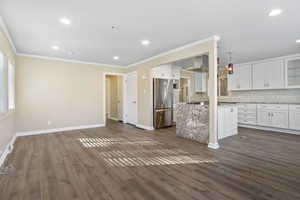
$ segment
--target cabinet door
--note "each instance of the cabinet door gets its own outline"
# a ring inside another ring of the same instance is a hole
[[[253,66],[253,89],[275,89],[284,88],[285,86],[285,77],[283,60],[277,60],[277,61],[255,64]]]
[[[296,130],[300,130],[300,111],[290,111],[289,116],[289,128],[292,129]]]
[[[258,64],[254,64],[252,70],[253,68],[253,89],[265,89],[267,84],[266,83],[266,74],[267,69],[265,63],[260,63]]]
[[[237,71],[236,71],[232,74],[228,74],[228,90],[236,90],[238,89],[237,84],[238,80],[237,79],[238,75],[237,77]]]
[[[263,126],[271,126],[272,124],[272,122],[270,116],[270,112],[267,110],[258,110],[257,117],[257,124]]]
[[[300,57],[296,57],[294,58],[286,59],[286,76],[287,87],[290,88],[300,88]]]
[[[180,80],[180,68],[176,66],[173,66],[172,69],[172,79],[179,80]]]
[[[238,89],[241,90],[250,90],[252,87],[252,66],[250,65],[242,65],[237,67],[237,71]]]
[[[273,127],[284,128],[288,128],[288,111],[272,111],[271,113],[272,125]]]
[[[274,89],[280,88],[284,88],[285,86],[285,80],[284,67],[283,60],[279,60],[277,61],[269,62],[265,64],[266,70],[266,84],[267,88]]]

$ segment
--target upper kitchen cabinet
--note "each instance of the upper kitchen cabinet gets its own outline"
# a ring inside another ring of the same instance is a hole
[[[180,80],[180,74],[181,68],[177,66],[172,66],[172,79],[179,80]]]
[[[165,64],[167,65],[163,65],[156,67],[152,68],[152,74],[153,78],[168,79],[174,79],[179,80],[180,78],[180,68],[175,66],[173,66],[170,64]]]
[[[195,72],[195,92],[206,92],[207,82],[207,73],[197,72]]]
[[[284,64],[283,60],[278,60],[274,61],[254,64],[253,65],[253,89],[278,89],[285,88],[285,75]]]
[[[153,78],[168,79],[172,79],[172,66],[170,65],[163,65],[156,67],[152,68],[152,72]]]
[[[300,88],[300,57],[296,57],[294,58],[290,58],[286,59],[286,83],[288,88]]]
[[[234,68],[234,73],[228,75],[228,89],[231,90],[248,90],[252,89],[252,66],[250,65],[236,65]]]

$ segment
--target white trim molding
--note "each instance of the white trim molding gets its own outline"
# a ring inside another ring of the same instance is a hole
[[[285,129],[277,128],[267,127],[254,125],[240,124],[239,122],[238,127],[246,128],[255,129],[267,131],[270,131],[284,133],[299,135],[300,135],[300,131],[293,130],[289,129]]]
[[[127,75],[126,73],[110,72],[104,72],[103,75],[102,79],[103,91],[103,96],[102,94],[103,100],[103,105],[104,115],[103,113],[104,124],[106,125],[106,91],[106,76],[109,75],[122,76],[123,80],[123,114],[123,123],[126,123],[126,117],[127,109],[126,102],[127,94],[126,85]],[[110,116],[109,117],[110,119]]]
[[[20,136],[25,136],[36,135],[52,133],[62,132],[76,130],[87,129],[94,128],[105,127],[105,125],[103,124],[97,124],[95,125],[85,125],[81,126],[67,127],[62,128],[50,129],[39,130],[31,131],[17,132],[17,134],[15,134],[19,137]]]
[[[219,149],[220,147],[218,143],[214,144],[215,143],[209,143],[208,146],[208,148],[215,149]]]
[[[197,41],[180,47],[173,49],[157,55],[143,60],[137,62],[129,65],[128,64],[127,68],[133,67],[137,65],[142,64],[149,61],[159,58],[163,56],[165,56],[172,53],[185,49],[201,44],[208,41],[215,40],[213,41],[218,41],[220,40],[220,36],[215,35],[208,38],[200,40]]]
[[[126,66],[124,66],[108,64],[93,62],[82,61],[73,59],[67,59],[55,57],[42,56],[38,55],[35,55],[20,53],[15,54],[18,56],[24,57],[28,57],[42,59],[48,60],[59,61],[73,63],[80,64],[93,65],[103,67],[117,68],[122,69],[126,69]]]
[[[15,54],[17,54],[17,51],[11,36],[10,32],[9,32],[4,20],[3,19],[0,15],[0,27],[3,31],[9,42]]]
[[[150,126],[140,125],[142,124],[137,124],[136,127],[139,128],[146,130],[148,130],[153,131],[154,129],[154,127]]]
[[[14,144],[17,137],[16,134],[15,134],[5,148],[3,152],[0,156],[0,167],[4,164],[5,160],[8,155],[9,154],[11,153],[14,147]]]

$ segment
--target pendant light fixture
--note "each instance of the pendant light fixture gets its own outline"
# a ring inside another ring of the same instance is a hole
[[[227,67],[228,74],[233,74],[233,69],[232,56],[232,52],[228,52],[229,59],[229,63]]]

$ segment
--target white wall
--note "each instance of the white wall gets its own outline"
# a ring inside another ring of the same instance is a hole
[[[0,115],[0,156],[9,142],[13,137],[15,133],[15,120],[14,111],[10,111],[10,112],[4,115]],[[12,64],[16,63],[15,62],[15,54],[11,45],[8,39],[4,33],[3,26],[0,26],[0,51],[5,54],[5,55]],[[1,18],[0,19],[0,23],[2,23]]]
[[[17,132],[30,131],[60,128],[88,125],[96,125],[104,123],[103,114],[103,72],[122,72],[121,69],[67,62],[29,57],[17,56],[16,87],[17,100],[16,103],[16,128]],[[47,124],[50,120],[51,124]]]

